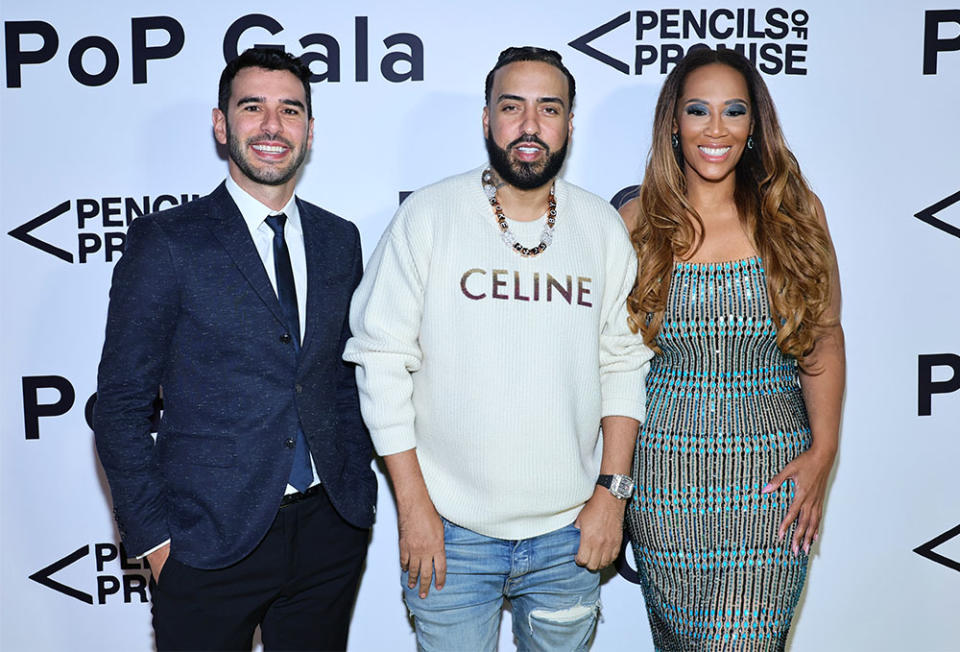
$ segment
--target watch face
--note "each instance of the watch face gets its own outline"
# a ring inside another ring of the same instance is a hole
[[[633,491],[634,484],[631,476],[619,474],[600,475],[597,484],[606,488],[617,498],[625,499],[630,497]]]
[[[610,490],[613,494],[621,498],[627,498],[631,495],[633,487],[632,479],[628,476],[624,475],[614,475],[613,479],[611,483]]]

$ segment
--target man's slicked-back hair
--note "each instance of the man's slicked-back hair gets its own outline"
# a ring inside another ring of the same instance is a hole
[[[557,51],[533,46],[522,46],[520,47],[509,47],[501,52],[496,64],[486,77],[485,86],[485,102],[488,106],[490,102],[494,76],[497,70],[511,63],[527,61],[543,62],[556,68],[562,72],[567,79],[569,92],[569,103],[567,110],[572,110],[575,93],[575,81],[573,76],[562,62],[562,57]]]
[[[312,118],[312,105],[310,79],[312,73],[300,58],[277,48],[269,47],[254,47],[246,50],[227,64],[221,75],[219,84],[218,107],[226,116],[228,107],[233,79],[240,70],[250,67],[262,68],[268,70],[289,71],[302,82],[306,99],[306,107],[308,119]]]

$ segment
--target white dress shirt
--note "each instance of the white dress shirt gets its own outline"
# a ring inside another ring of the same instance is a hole
[[[300,341],[303,342],[306,327],[307,283],[305,251],[302,227],[295,195],[292,196],[282,210],[276,211],[269,208],[243,190],[229,175],[226,181],[226,188],[239,209],[247,226],[275,293],[277,289],[277,285],[273,249],[274,232],[265,221],[267,216],[284,213],[286,217],[284,236],[289,253],[296,291],[300,329]]]

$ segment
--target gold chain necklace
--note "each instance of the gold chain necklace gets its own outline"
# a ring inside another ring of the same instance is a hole
[[[531,248],[525,247],[518,242],[514,234],[510,231],[507,219],[497,198],[497,190],[493,182],[493,174],[488,167],[482,174],[482,179],[484,191],[494,211],[496,219],[500,227],[502,240],[523,257],[533,257],[539,255],[553,242],[553,230],[556,218],[555,182],[551,186],[548,198],[548,207],[546,223],[541,234],[539,244]]]

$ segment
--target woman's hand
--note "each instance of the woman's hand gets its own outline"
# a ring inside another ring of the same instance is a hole
[[[794,484],[794,498],[786,515],[779,527],[779,539],[783,539],[790,525],[796,521],[796,528],[792,538],[791,547],[794,554],[799,554],[800,546],[808,554],[812,543],[817,538],[821,521],[828,480],[835,457],[835,452],[812,448],[802,453],[784,467],[762,490],[763,495],[776,490],[788,480],[792,480]]]

